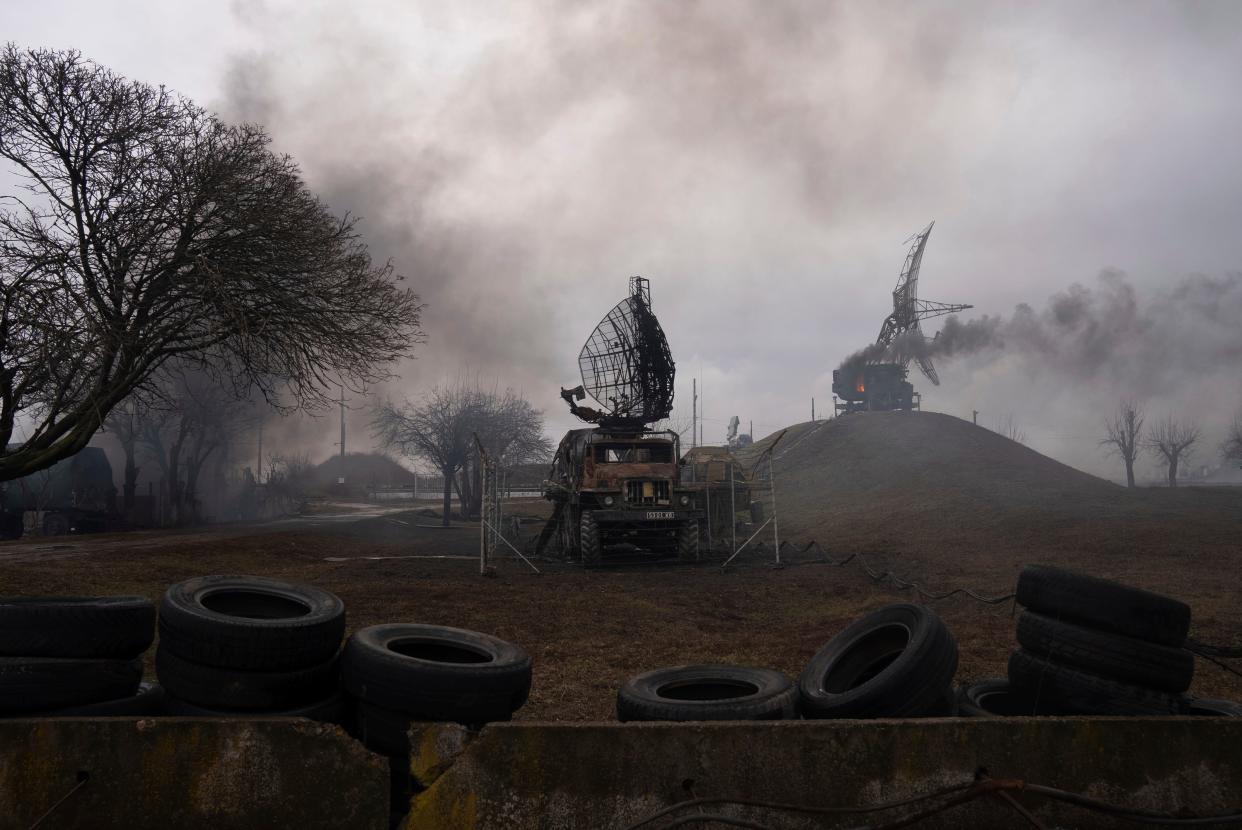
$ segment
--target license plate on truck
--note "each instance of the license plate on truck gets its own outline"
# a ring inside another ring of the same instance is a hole
[[[646,520],[671,520],[676,518],[675,512],[671,511],[648,511],[646,514]]]

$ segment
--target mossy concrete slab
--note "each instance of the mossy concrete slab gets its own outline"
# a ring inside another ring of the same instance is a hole
[[[982,767],[993,778],[1016,779],[1051,786],[1130,807],[1202,814],[1242,811],[1242,719],[1172,718],[1002,718],[961,719],[669,724],[495,724],[463,744],[457,731],[437,741],[434,725],[411,733],[420,768],[439,772],[422,780],[426,789],[413,797],[407,829],[623,828],[660,809],[694,797],[722,797],[791,803],[821,807],[871,805],[970,781]],[[864,815],[817,816],[713,804],[701,810],[786,828],[858,826],[896,818],[902,811]],[[932,828],[1024,826],[1025,820],[994,794],[956,808],[918,826]],[[1060,805],[1028,793],[1016,793],[1015,798],[1051,826],[1084,828],[1133,826],[1110,817]],[[432,747],[444,747],[449,754],[433,757]]]
[[[100,718],[96,719],[0,719],[0,828],[27,828],[63,798],[39,828],[213,828],[387,828],[389,777],[387,761],[371,754],[338,727],[297,719]]]

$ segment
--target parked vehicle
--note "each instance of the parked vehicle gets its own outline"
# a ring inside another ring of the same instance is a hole
[[[0,536],[7,539],[19,538],[25,534],[36,532],[47,536],[104,531],[119,523],[117,508],[117,493],[111,465],[102,449],[88,446],[80,452],[46,469],[18,479],[0,483]]]

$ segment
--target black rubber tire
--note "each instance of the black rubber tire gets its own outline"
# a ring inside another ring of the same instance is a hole
[[[251,576],[208,576],[187,580],[169,587],[161,602],[159,625],[161,648],[166,648],[184,659],[208,666],[270,672],[288,671],[325,664],[338,650],[345,631],[345,604],[331,592],[310,586]]]
[[[158,683],[141,682],[135,695],[115,699],[80,705],[39,713],[39,717],[133,717],[156,716],[163,714],[165,697],[163,689]]]
[[[0,656],[129,659],[140,655],[150,647],[155,635],[155,609],[150,600],[139,596],[118,596],[114,597],[40,597],[0,598]]]
[[[162,641],[156,652],[156,674],[169,695],[206,708],[260,711],[284,710],[327,697],[338,687],[337,658],[305,668],[271,672],[224,668],[206,665],[187,660],[165,648]]]
[[[813,718],[919,717],[941,710],[946,688],[950,690],[958,662],[958,646],[948,629],[936,614],[922,605],[898,604],[885,607],[849,625],[815,654],[799,678],[803,716]]]
[[[697,521],[686,521],[678,530],[678,559],[684,563],[693,563],[699,560],[699,527]]]
[[[658,669],[634,676],[619,689],[617,699],[617,716],[620,721],[712,721],[783,720],[797,718],[798,692],[792,680],[783,674],[769,669],[726,665],[692,665]]]
[[[1191,615],[1190,608],[1180,601],[1111,581],[1046,566],[1027,566],[1021,571],[1016,590],[1016,601],[1030,610],[1055,619],[1063,619],[1093,628],[1172,647],[1182,647],[1189,630]]]
[[[595,566],[602,563],[602,541],[598,525],[593,514],[589,511],[583,511],[580,518],[579,546],[581,563],[585,566]]]
[[[1183,698],[1183,706],[1187,715],[1196,716],[1225,717],[1242,717],[1242,703],[1226,700],[1199,698]]]
[[[1065,714],[1136,716],[1159,716],[1183,714],[1184,706],[1181,696],[1121,682],[1094,674],[1077,667],[1040,657],[1019,649],[1011,654],[1008,666],[1008,677],[1012,686],[1043,704],[1055,707]]]
[[[1037,706],[1034,697],[1013,687],[1007,679],[989,679],[959,686],[957,692],[957,714],[962,717],[1001,717],[1054,715],[1059,713],[1045,701],[1042,705]]]
[[[143,673],[142,659],[107,659],[28,657],[0,657],[0,714],[29,713],[67,708],[132,696],[137,692]]]
[[[182,717],[245,718],[252,718],[260,715],[264,717],[303,717],[319,722],[340,724],[344,722],[348,701],[344,693],[338,690],[327,697],[297,706],[277,709],[257,711],[209,707],[203,706],[172,696],[166,696],[164,702],[164,712],[169,715]]]
[[[458,722],[469,725],[506,720],[526,701],[530,688],[532,660],[520,647],[495,637],[472,631],[441,626],[408,624],[384,624],[363,629],[350,636],[342,655],[342,679],[345,689],[359,700],[421,720]]]
[[[1194,672],[1194,656],[1188,651],[1065,622],[1028,611],[1019,616],[1016,631],[1017,642],[1031,654],[1088,670],[1093,673],[1123,682],[1174,693],[1183,692],[1189,688]]]
[[[375,753],[391,757],[408,757],[410,752],[408,733],[412,721],[409,715],[381,707],[362,701],[356,701],[353,734],[366,748]]]

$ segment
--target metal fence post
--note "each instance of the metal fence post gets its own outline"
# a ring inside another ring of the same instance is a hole
[[[730,494],[731,496],[730,503],[731,509],[730,513],[731,535],[731,553],[736,553],[736,507],[735,502],[736,496],[735,492],[734,467],[734,462],[730,460],[729,465]]]
[[[705,482],[705,497],[707,520],[707,550],[711,551],[713,546],[712,537],[712,516],[710,492],[711,488],[710,475]],[[697,550],[696,552],[696,559],[700,557]]]
[[[772,506],[772,521],[773,525],[776,560],[777,565],[781,565],[781,554],[777,516],[776,493],[773,463],[773,453],[769,453],[769,478],[771,490]]]

